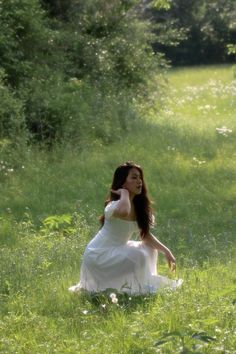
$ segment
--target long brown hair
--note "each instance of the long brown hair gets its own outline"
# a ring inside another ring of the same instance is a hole
[[[141,237],[144,238],[148,234],[150,227],[153,223],[152,209],[150,200],[147,194],[147,188],[144,180],[144,176],[142,168],[138,165],[132,162],[133,161],[129,161],[117,167],[114,174],[111,189],[116,190],[122,187],[125,182],[130,170],[135,167],[140,173],[141,178],[142,182],[142,189],[141,193],[135,196],[133,200],[137,221],[140,231]],[[111,192],[105,202],[105,207],[110,201],[119,200],[120,196]],[[103,214],[100,218],[100,221],[103,226],[105,218]]]

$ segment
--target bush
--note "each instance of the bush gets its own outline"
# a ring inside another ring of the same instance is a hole
[[[63,142],[78,145],[87,145],[96,140],[102,143],[107,143],[121,136],[123,132],[128,130],[135,118],[136,114],[132,101],[132,97],[130,93],[126,91],[119,91],[107,82],[98,82],[96,87],[91,85],[91,83],[73,78],[66,81],[58,75],[53,75],[46,80],[31,80],[22,92],[22,97],[25,101],[26,124],[28,129],[31,133],[34,140],[50,144],[55,141],[59,143]]]
[[[25,119],[22,101],[16,98],[10,87],[6,83],[6,76],[3,69],[0,69],[0,103],[1,101],[0,110],[0,142],[2,142],[1,146],[3,146],[3,142],[9,140],[15,143],[25,137]]]
[[[173,46],[165,40],[163,44],[158,41],[155,44],[155,50],[164,52],[174,65],[178,65],[223,63],[233,61],[233,57],[227,56],[227,44],[236,42],[236,28],[235,24],[236,8],[236,4],[234,0],[230,0],[226,2],[223,0],[213,0],[209,1],[203,0],[199,1],[179,0],[172,0],[170,9],[164,12],[159,10],[158,11],[152,10],[152,15],[157,25],[161,22],[166,26],[168,32],[172,22],[176,26],[183,35],[178,46]]]
[[[11,0],[0,3],[0,18],[2,29],[0,36],[0,54],[2,67],[6,74],[5,80],[13,91],[4,86],[6,106],[2,108],[6,117],[12,117],[2,119],[2,136],[6,136],[19,134],[19,127],[24,126],[28,133],[29,141],[44,143],[51,145],[55,142],[74,142],[83,145],[85,141],[111,142],[114,138],[121,137],[136,117],[135,108],[137,102],[147,96],[149,80],[165,66],[165,61],[161,55],[154,56],[151,45],[154,39],[149,22],[140,18],[139,1],[116,0],[108,1],[84,1],[71,0],[67,3],[63,0],[56,2],[52,0],[42,1],[49,13],[43,9],[39,0]],[[155,92],[160,89],[162,80],[155,83]]]
[[[50,60],[50,56],[53,51],[53,33],[50,29],[45,14],[40,5],[38,0],[11,0],[0,2],[0,21],[1,25],[0,42],[0,51],[1,65],[4,69],[7,75],[8,82],[15,88],[23,81],[30,79],[37,66],[45,65]]]

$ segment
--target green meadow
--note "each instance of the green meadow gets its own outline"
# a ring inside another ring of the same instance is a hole
[[[114,130],[114,143],[104,145],[97,139],[82,149],[63,146],[47,151],[29,147],[25,152],[17,152],[0,158],[0,263],[1,273],[0,296],[0,353],[51,353],[147,354],[158,353],[236,353],[236,218],[236,84],[235,71],[232,65],[171,69],[167,74],[168,88],[163,98],[152,96],[152,101],[137,108],[141,118],[133,123],[122,139],[116,139]],[[108,193],[114,169],[119,164],[131,159],[142,166],[155,213],[156,223],[153,233],[172,250],[177,259],[177,274],[170,274],[163,256],[159,256],[158,267],[160,274],[184,279],[183,287],[175,292],[167,290],[151,296],[131,297],[117,293],[118,303],[113,303],[108,293],[91,296],[70,294],[67,288],[79,281],[80,264],[85,246],[99,228],[98,217],[102,213],[105,198]]]

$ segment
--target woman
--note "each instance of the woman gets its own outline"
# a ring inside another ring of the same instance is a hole
[[[181,285],[182,280],[171,280],[166,277],[158,275],[156,268],[158,251],[164,254],[171,270],[176,270],[176,261],[171,251],[151,234],[150,228],[153,224],[153,215],[141,167],[131,162],[127,162],[118,167],[114,174],[109,200],[106,201],[104,214],[101,218],[102,227],[97,234],[88,244],[85,251],[81,269],[80,283],[68,289],[72,292],[76,292],[82,289],[92,292],[102,291],[108,288],[112,288],[122,292],[127,292],[131,294],[138,294],[153,293],[164,287],[169,287],[173,289]],[[134,233],[139,233],[141,241],[129,240]]]

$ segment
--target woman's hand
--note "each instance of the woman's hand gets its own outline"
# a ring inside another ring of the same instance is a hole
[[[124,188],[119,188],[121,189],[115,190],[111,189],[111,192],[120,196],[125,195],[129,195],[129,191],[128,190]]]
[[[168,263],[168,265],[171,271],[175,271],[176,269],[176,260],[174,256],[173,255],[170,250],[168,250],[165,252],[165,256]]]

